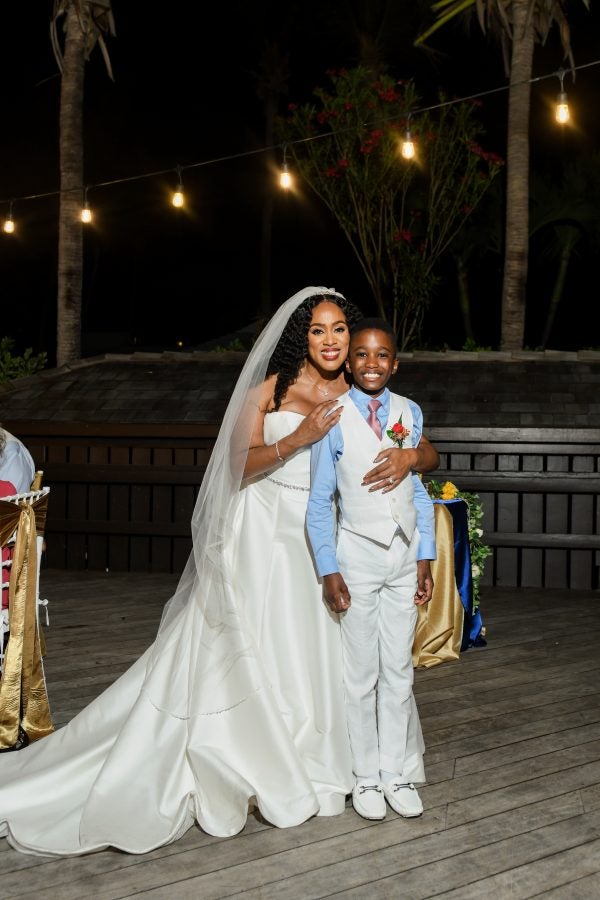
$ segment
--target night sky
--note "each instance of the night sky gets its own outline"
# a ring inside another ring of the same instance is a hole
[[[117,37],[108,41],[116,81],[110,82],[97,49],[87,67],[85,107],[85,181],[89,184],[170,168],[169,174],[90,191],[95,224],[85,232],[84,353],[116,349],[192,347],[254,321],[259,311],[260,222],[264,191],[271,189],[265,154],[184,171],[186,212],[177,212],[168,204],[178,166],[265,147],[264,122],[255,77],[266,40],[276,40],[289,56],[289,91],[280,104],[307,101],[314,85],[326,83],[325,69],[356,65],[358,49],[348,10],[360,11],[366,4],[308,0],[304,3],[235,2],[194,14],[199,4],[172,0],[156,13],[146,4],[113,0]],[[58,189],[58,107],[60,84],[47,33],[52,2],[32,5],[14,4],[5,12],[1,41],[4,75],[0,185],[1,200]],[[0,239],[1,332],[15,337],[19,346],[54,352],[56,280],[57,198],[14,203],[17,234]],[[369,312],[373,312],[361,272],[327,211],[304,189],[301,199],[276,191],[273,231],[272,294],[276,304],[307,284],[327,284],[340,290]],[[392,18],[387,33],[386,57],[395,78],[414,78],[424,102],[434,102],[439,85],[453,95],[465,95],[506,83],[499,50],[474,29],[470,37],[459,27],[433,42],[439,53],[429,55],[411,46],[428,4],[396,2],[401,14]],[[562,133],[551,123],[548,108],[560,87],[554,78],[532,88],[532,166],[558,178],[567,161],[597,151],[600,66],[580,73],[575,86],[566,85],[576,112],[576,127]],[[600,346],[588,305],[597,304],[595,288],[588,287],[597,268],[597,240],[586,242],[572,266],[554,347]],[[429,316],[426,341],[430,347],[463,345],[453,274],[446,271]],[[500,275],[492,268],[477,275],[475,324],[480,344],[498,345]],[[574,2],[573,44],[578,65],[600,57],[600,30],[597,10],[588,21]],[[528,338],[534,345],[536,321],[543,313],[552,261],[532,262]],[[500,94],[485,103],[486,147],[504,153],[507,94]],[[536,55],[534,75],[545,74],[562,65],[556,35]],[[383,5],[371,0],[371,12]]]

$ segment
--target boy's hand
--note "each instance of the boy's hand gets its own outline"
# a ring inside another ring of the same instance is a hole
[[[425,604],[431,599],[434,585],[429,560],[419,560],[417,564],[417,590],[415,594],[414,601],[415,605],[420,606]]]
[[[328,605],[333,612],[340,613],[345,611],[351,606],[351,597],[345,582],[341,574],[337,572],[323,577],[323,586],[325,599]]]
[[[379,452],[374,461],[377,465],[366,473],[362,481],[362,485],[370,485],[369,492],[380,490],[384,493],[391,491],[411,472],[416,461],[417,455],[414,448],[387,448]]]

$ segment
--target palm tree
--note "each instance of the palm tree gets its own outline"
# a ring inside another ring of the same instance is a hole
[[[50,30],[53,49],[61,73],[60,130],[60,193],[59,216],[57,317],[57,366],[63,365],[81,356],[81,306],[83,271],[83,244],[82,225],[79,218],[83,189],[83,132],[82,128],[85,63],[96,44],[100,46],[110,77],[112,73],[103,35],[107,33],[114,34],[114,23],[110,0],[55,0]],[[64,50],[58,36],[58,23],[64,16]]]
[[[274,143],[274,125],[280,98],[286,94],[288,89],[289,69],[288,56],[284,54],[276,41],[267,41],[264,45],[258,71],[255,75],[257,95],[262,102],[265,122],[265,147],[272,148]],[[269,150],[267,156],[267,164],[269,183],[264,195],[262,215],[260,272],[260,321],[264,323],[271,313],[271,266],[272,234],[275,190],[273,184],[273,178],[277,163],[274,150]]]
[[[500,37],[510,77],[507,140],[507,180],[505,238],[505,257],[502,302],[501,348],[508,350],[521,349],[523,345],[525,317],[525,299],[528,265],[529,220],[529,125],[530,91],[534,44],[545,41],[553,24],[557,24],[566,58],[574,65],[570,41],[570,32],[565,12],[566,0],[439,0],[431,5],[437,15],[436,22],[418,37],[417,44],[423,44],[431,34],[455,17],[476,12],[482,31],[490,31]],[[589,0],[582,1],[589,10]]]

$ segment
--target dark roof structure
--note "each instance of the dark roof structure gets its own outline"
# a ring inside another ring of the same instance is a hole
[[[49,370],[0,386],[0,421],[7,423],[42,423],[219,424],[247,354],[241,351],[216,352],[198,351],[191,353],[135,353],[131,355],[108,355],[86,359],[59,369]],[[519,353],[450,351],[445,353],[416,352],[400,355],[400,365],[391,386],[396,391],[416,400],[423,409],[427,428],[480,428],[503,427],[598,428],[600,424],[600,351]]]

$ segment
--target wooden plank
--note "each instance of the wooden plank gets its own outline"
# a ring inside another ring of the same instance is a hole
[[[502,493],[497,496],[496,519],[498,532],[502,533],[507,532],[519,532],[520,510],[519,494],[512,492],[510,493]]]
[[[131,484],[117,484],[111,483],[108,488],[108,516],[111,523],[129,523],[131,515],[130,503],[131,491]],[[125,572],[129,570],[129,541],[126,536],[112,532],[108,537],[108,566],[111,570]],[[129,465],[131,454],[131,448],[127,446],[111,447],[110,454],[110,469],[114,466],[125,466],[131,470],[133,468]]]
[[[569,556],[569,574],[568,583],[571,590],[585,590],[592,589],[597,587],[598,577],[594,578],[594,557],[592,552],[577,550],[572,550]]]
[[[149,521],[151,508],[151,485],[136,483],[136,475],[132,471],[131,496],[131,521]],[[135,535],[130,538],[130,560],[131,570],[137,572],[150,571],[150,538]],[[150,448],[133,447],[131,453],[131,462],[133,467],[144,466],[149,466],[151,462],[151,452]]]
[[[480,492],[485,491],[529,493],[566,494],[595,494],[600,492],[600,475],[587,473],[566,475],[562,474],[546,474],[536,475],[526,472],[516,472],[508,475],[503,473],[477,473],[467,470],[452,470],[448,471],[436,471],[434,480],[442,481],[449,478],[463,490]]]
[[[427,810],[419,820],[403,820],[390,813],[384,823],[366,823],[349,806],[340,817],[314,818],[294,829],[275,829],[251,815],[242,834],[230,839],[212,838],[194,827],[178,842],[140,857],[107,851],[78,858],[52,859],[19,855],[1,842],[2,896],[32,900],[42,895],[74,900],[93,895],[98,900],[139,896],[149,898],[215,898],[241,894],[258,900],[334,896],[394,897],[400,885],[402,898],[431,897],[431,886],[453,898],[504,895],[531,897],[537,885],[544,895],[578,897],[578,884],[591,885],[600,825],[600,703],[596,651],[600,633],[596,593],[494,588],[484,598],[484,614],[489,630],[488,648],[463,654],[458,663],[417,672],[415,689],[428,750],[425,759],[430,782],[420,790]],[[52,705],[69,718],[142,652],[155,627],[164,600],[177,581],[171,576],[46,572],[46,592],[61,598],[47,634],[49,650],[46,666]]]
[[[159,521],[132,521],[120,523],[112,522],[108,519],[66,520],[56,520],[48,521],[47,533],[77,534],[83,532],[89,535],[107,535],[112,534],[150,536],[164,536],[168,534],[183,537],[188,536],[190,532],[190,523],[174,523],[168,519],[164,518]]]
[[[45,478],[47,485],[55,482],[78,483],[88,484],[92,483],[149,484],[165,484],[200,485],[205,469],[197,465],[181,466],[159,464],[151,465],[111,465],[105,464],[75,465],[48,466]]]
[[[476,471],[482,471],[493,472],[498,468],[497,463],[497,457],[495,453],[485,453],[477,452],[473,454],[473,460],[471,468]],[[453,454],[452,458],[453,462],[453,468],[462,464],[463,457],[457,454]]]
[[[600,549],[600,535],[588,534],[542,533],[507,532],[491,532],[485,531],[484,540],[490,545],[496,547],[519,547],[559,549]]]
[[[13,423],[19,435],[45,437],[47,442],[75,438],[104,438],[110,441],[114,438],[137,439],[164,439],[171,442],[175,439],[214,439],[218,434],[221,423],[182,423],[178,422],[166,423],[84,423],[71,422],[65,423],[53,421],[51,422],[25,422]],[[10,431],[10,423],[5,422],[4,427]],[[575,433],[572,439],[577,440]]]
[[[435,896],[449,900],[479,900],[483,886],[486,896],[493,895],[498,897],[510,896],[511,900],[525,900],[534,896],[547,898],[558,896],[554,889],[558,886],[563,896],[573,900],[577,897],[583,897],[587,900],[600,896],[600,893],[581,893],[573,888],[583,879],[586,889],[595,884],[600,885],[598,874],[600,867],[600,840],[586,840],[584,836],[580,845],[561,852],[553,852],[551,847],[538,858],[517,867],[513,867],[490,878],[480,879],[474,873],[474,878],[469,884],[452,891],[445,891]],[[579,890],[584,889],[580,883]]]
[[[519,584],[518,575],[518,566],[519,558],[517,549],[499,547],[495,556],[495,584],[502,586],[515,586]]]
[[[549,587],[556,588],[561,588],[566,587],[568,580],[567,564],[568,562],[567,551],[556,549],[547,549],[544,554],[544,584]]]

